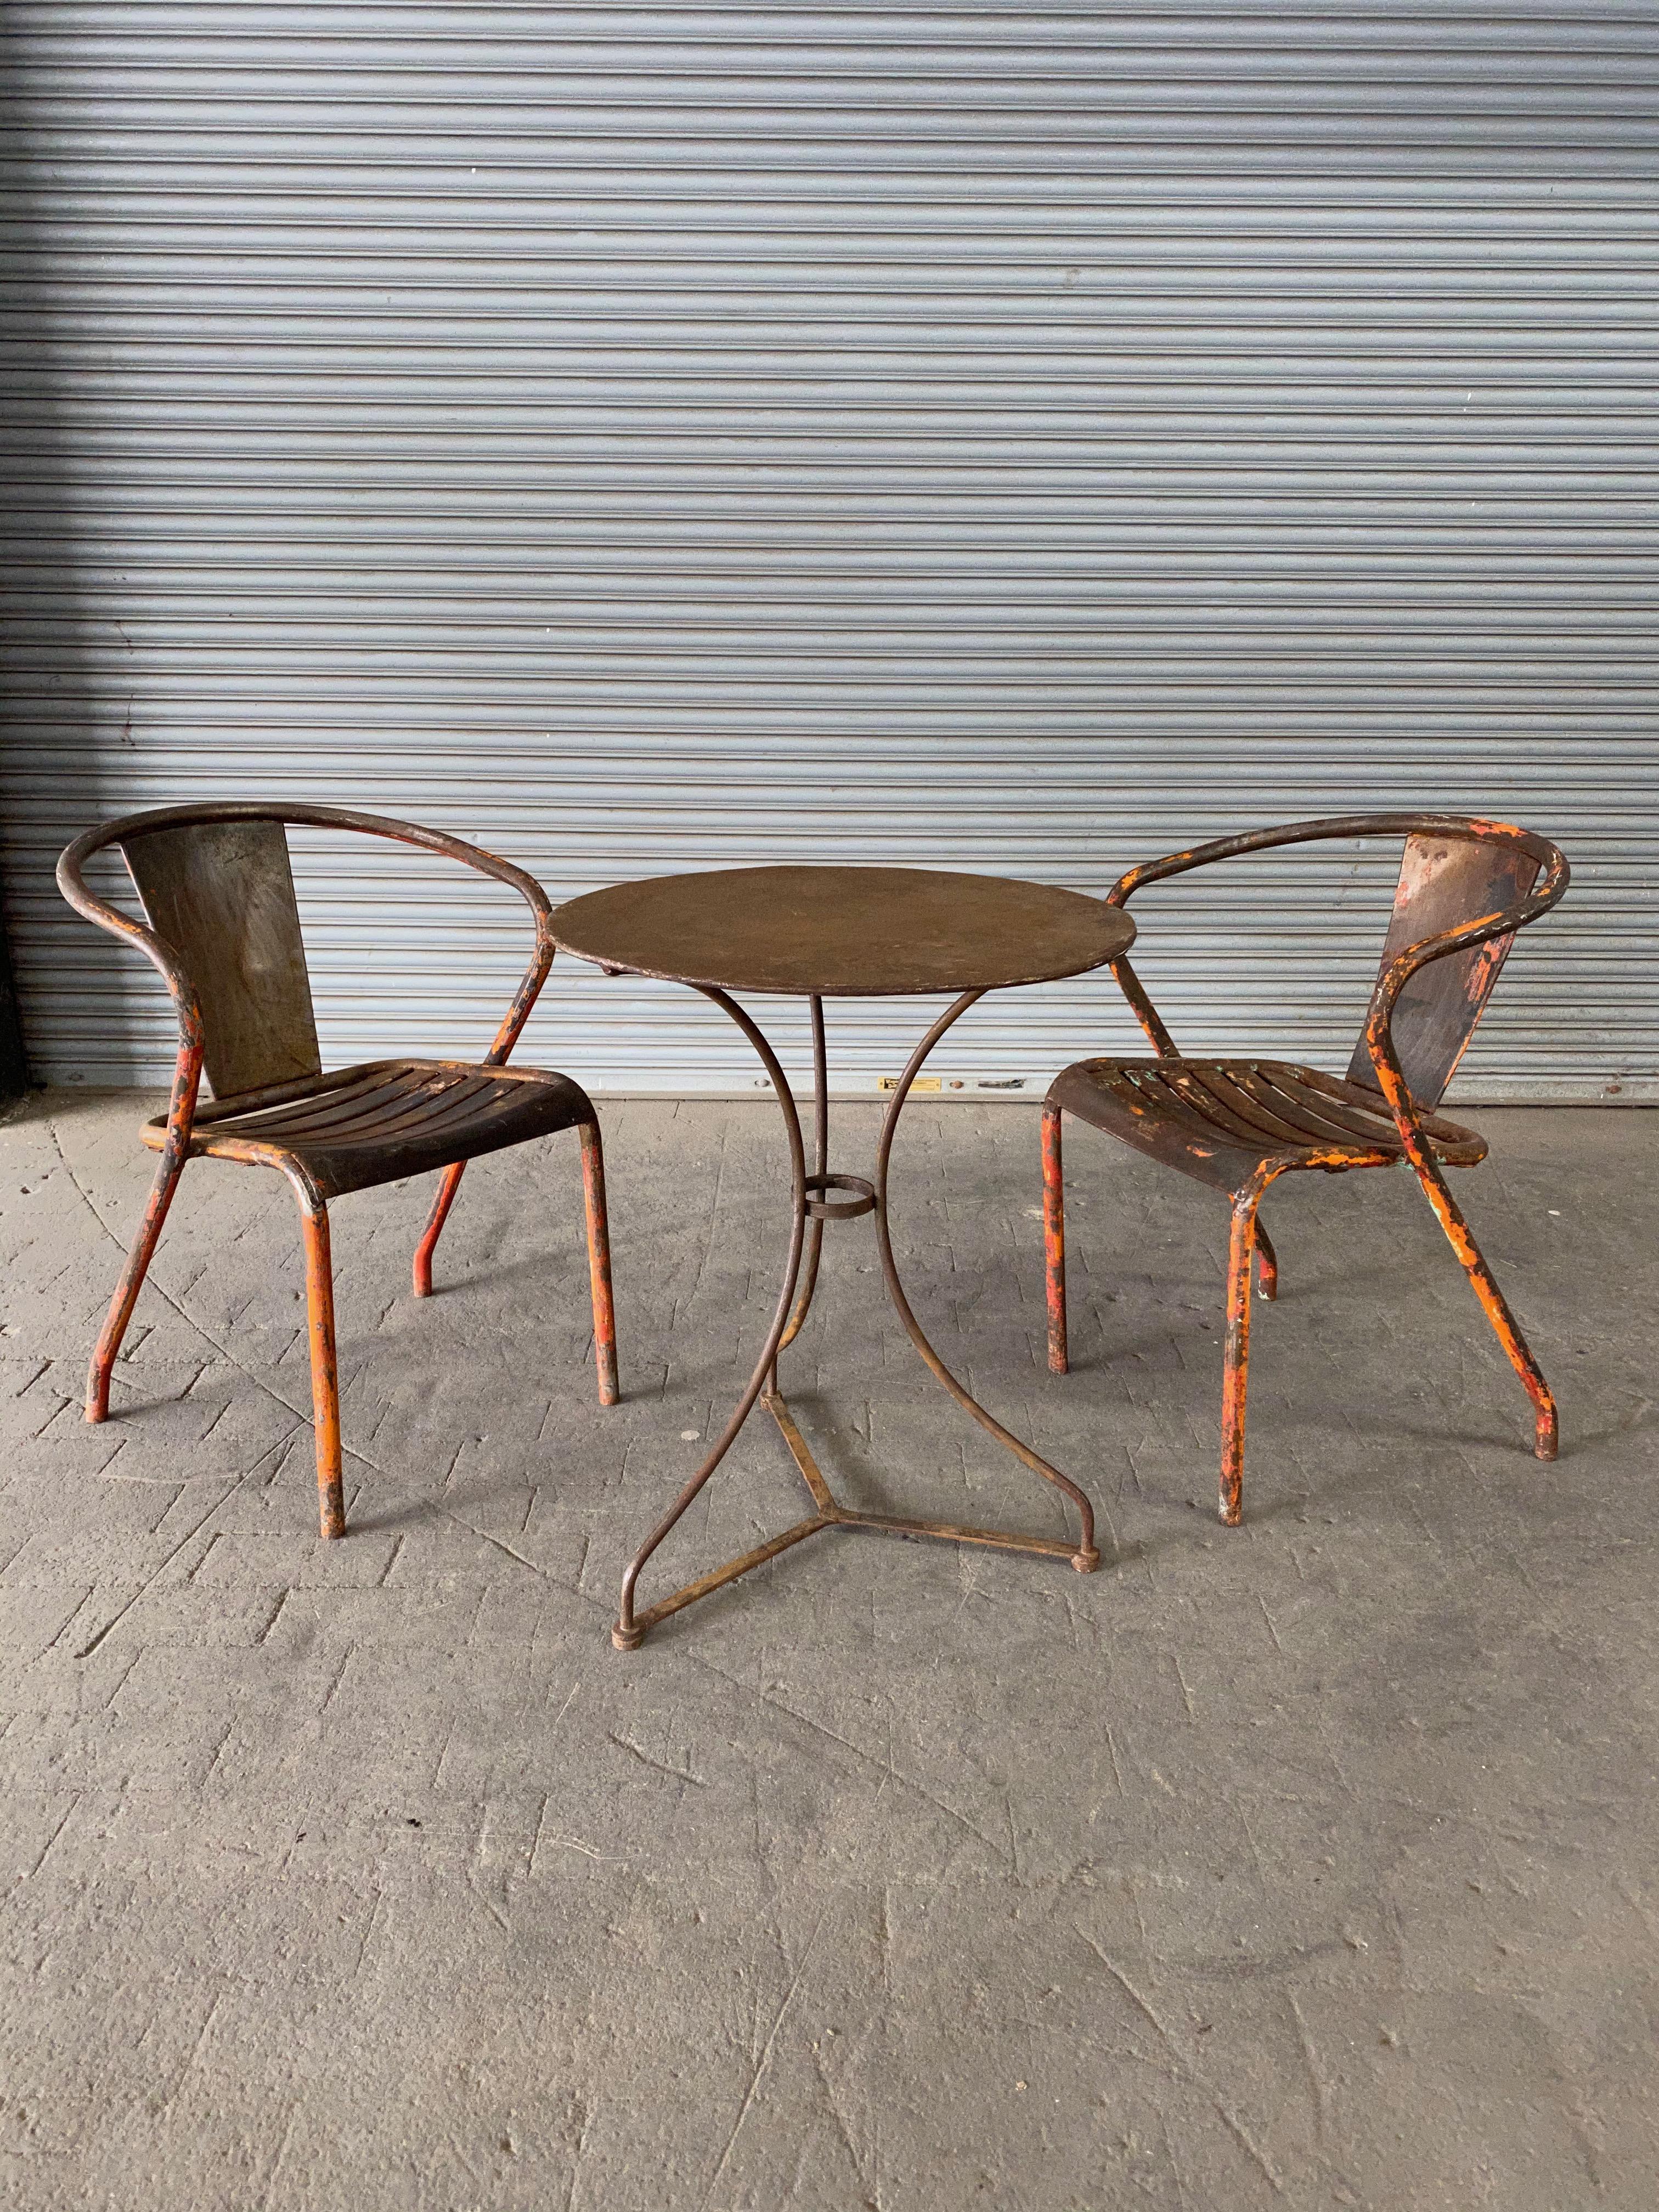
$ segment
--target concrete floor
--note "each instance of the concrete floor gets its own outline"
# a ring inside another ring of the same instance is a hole
[[[622,1565],[725,1413],[775,1296],[783,1148],[766,1103],[607,1108],[625,1404],[602,1413],[591,1389],[575,1145],[562,1139],[473,1168],[438,1261],[442,1295],[417,1306],[407,1266],[428,1194],[411,1184],[342,1201],[335,1214],[351,1536],[316,1540],[297,1224],[279,1178],[222,1165],[190,1171],[100,1429],[79,1419],[81,1370],[147,1182],[137,1099],[44,1097],[0,1127],[4,1475],[0,1494],[0,2188],[26,2208],[855,2208],[1644,2207],[1659,2197],[1659,1678],[1650,1504],[1658,1116],[1634,1112],[1486,1112],[1496,1158],[1459,1186],[1562,1402],[1561,1461],[1531,1459],[1528,1407],[1428,1210],[1404,1176],[1308,1177],[1271,1195],[1285,1293],[1258,1314],[1244,1529],[1214,1521],[1224,1211],[1205,1193],[1080,1130],[1072,1138],[1075,1373],[1043,1372],[1036,1114],[1023,1108],[915,1108],[896,1158],[898,1241],[917,1308],[985,1399],[1090,1488],[1103,1516],[1102,1571],[867,1537],[822,1536],[619,1656],[606,1635]],[[938,1394],[879,1301],[870,1221],[831,1230],[822,1299],[791,1370],[798,1412],[846,1492],[1059,1530],[1047,1498]],[[778,1437],[758,1419],[672,1549],[685,1574],[797,1517],[800,1504]],[[874,1113],[845,1109],[834,1164],[866,1168]]]

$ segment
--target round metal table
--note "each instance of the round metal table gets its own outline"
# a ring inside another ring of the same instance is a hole
[[[945,872],[840,866],[780,866],[701,872],[620,884],[564,903],[551,917],[557,947],[606,969],[678,981],[699,991],[727,1012],[758,1054],[783,1112],[792,1163],[793,1221],[781,1297],[754,1374],[718,1441],[625,1570],[613,1642],[632,1650],[656,1624],[822,1529],[862,1528],[1062,1558],[1083,1572],[1097,1566],[1091,1505],[1083,1491],[1000,1425],[945,1366],[912,1312],[894,1261],[888,1217],[888,1166],[899,1115],[928,1054],[955,1022],[988,991],[1074,975],[1119,959],[1133,942],[1134,925],[1121,910],[1084,895],[1022,881]],[[1080,1521],[1078,1541],[856,1511],[836,1502],[779,1389],[777,1358],[803,1327],[816,1287],[824,1220],[853,1218],[872,1212],[889,1297],[924,1362],[957,1402],[1022,1463],[1073,1501]],[[725,1457],[757,1401],[771,1412],[813,1501],[810,1516],[647,1608],[635,1609],[638,1575]],[[830,1171],[824,999],[948,993],[956,999],[916,1045],[885,1109],[872,1180]],[[813,1035],[815,1168],[809,1172],[795,1098],[770,1043],[731,993],[807,997]]]

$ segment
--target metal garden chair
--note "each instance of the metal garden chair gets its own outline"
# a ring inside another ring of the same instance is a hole
[[[89,830],[65,848],[56,872],[63,896],[88,920],[137,945],[161,974],[174,1002],[180,1038],[169,1110],[144,1125],[142,1141],[161,1155],[151,1194],[89,1366],[85,1419],[106,1419],[111,1370],[185,1162],[203,1156],[275,1168],[289,1178],[299,1202],[304,1241],[320,1526],[325,1539],[345,1534],[328,1205],[332,1197],[434,1169],[447,1170],[413,1260],[415,1295],[430,1295],[432,1256],[467,1159],[574,1126],[580,1134],[599,1400],[609,1406],[618,1397],[601,1142],[594,1109],[582,1088],[561,1073],[504,1065],[538,998],[554,957],[547,895],[522,869],[456,838],[394,819],[322,805],[226,802],[166,808],[126,817]],[[285,829],[286,823],[364,833],[428,849],[510,885],[532,908],[536,942],[529,967],[483,1063],[398,1059],[323,1072]],[[118,846],[149,921],[147,927],[92,893],[82,872],[88,859]],[[204,1069],[213,1098],[198,1103]]]
[[[1119,907],[1144,887],[1206,864],[1283,845],[1326,839],[1404,836],[1405,847],[1393,914],[1364,1030],[1342,1080],[1302,1066],[1256,1059],[1197,1060],[1183,1057],[1126,957],[1112,969],[1156,1053],[1154,1060],[1077,1061],[1055,1078],[1044,1104],[1043,1145],[1049,1368],[1068,1370],[1060,1126],[1066,1112],[1224,1194],[1231,1206],[1220,1485],[1220,1517],[1232,1526],[1241,1521],[1252,1258],[1260,1265],[1261,1296],[1277,1296],[1277,1261],[1257,1207],[1274,1179],[1295,1169],[1335,1172],[1409,1162],[1535,1408],[1535,1455],[1547,1461],[1557,1455],[1557,1413],[1552,1394],[1445,1181],[1443,1167],[1474,1165],[1487,1155],[1486,1140],[1435,1111],[1480,1019],[1516,930],[1548,912],[1567,889],[1569,866],[1555,844],[1518,828],[1474,817],[1401,813],[1326,818],[1218,841],[1133,868],[1106,896]]]

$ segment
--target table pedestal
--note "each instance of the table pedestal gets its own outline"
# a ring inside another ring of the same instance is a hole
[[[783,1112],[791,1154],[793,1207],[792,1230],[781,1297],[755,1372],[714,1447],[626,1569],[613,1642],[619,1650],[634,1650],[654,1626],[809,1537],[828,1529],[863,1529],[913,1538],[927,1537],[1068,1560],[1080,1572],[1097,1567],[1092,1509],[1083,1491],[1000,1425],[948,1370],[924,1334],[905,1295],[893,1256],[888,1212],[888,1169],[897,1121],[918,1073],[935,1044],[983,991],[964,992],[921,1041],[907,1065],[883,1119],[873,1182],[830,1172],[825,1036],[822,998],[811,998],[814,1058],[815,1171],[808,1174],[799,1117],[791,1089],[772,1048],[752,1019],[724,990],[696,985],[742,1029],[764,1065]],[[836,1500],[778,1386],[778,1358],[804,1325],[816,1289],[824,1220],[854,1218],[872,1211],[888,1296],[925,1364],[962,1407],[1023,1464],[1074,1502],[1080,1522],[1078,1542],[854,1510]],[[739,1555],[648,1607],[635,1612],[635,1590],[640,1572],[721,1462],[758,1401],[771,1413],[812,1499],[814,1512],[769,1541]]]

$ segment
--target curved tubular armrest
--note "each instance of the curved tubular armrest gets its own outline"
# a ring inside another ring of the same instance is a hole
[[[1385,1096],[1395,1107],[1395,1092],[1382,1078],[1370,1026],[1380,1009],[1391,1081],[1415,1114],[1388,1034],[1388,1018],[1400,990],[1417,968],[1445,954],[1509,933],[1554,905],[1566,888],[1568,872],[1565,857],[1553,842],[1515,825],[1451,814],[1397,811],[1318,818],[1219,839],[1138,866],[1125,873],[1106,895],[1106,903],[1123,907],[1139,889],[1206,865],[1291,843],[1364,836],[1442,835],[1506,842],[1526,851],[1545,872],[1545,884],[1528,899],[1504,915],[1486,917],[1461,930],[1409,948],[1395,961],[1374,993],[1366,1036]],[[1113,974],[1159,1057],[1179,1057],[1174,1040],[1127,958],[1111,963]]]
[[[183,1148],[188,1139],[198,1095],[204,1043],[202,1014],[197,992],[178,953],[149,927],[134,920],[89,890],[82,872],[85,862],[97,852],[150,831],[237,820],[263,820],[361,832],[433,851],[512,886],[530,907],[536,939],[530,963],[485,1058],[484,1065],[503,1065],[522,1030],[550,971],[556,950],[550,931],[551,904],[541,884],[518,866],[465,841],[392,817],[327,805],[255,801],[219,801],[144,811],[100,824],[74,840],[61,855],[57,870],[58,886],[69,903],[93,923],[137,945],[163,976],[179,1023],[180,1045],[168,1118],[167,1148]]]
[[[187,1147],[199,1091],[205,1044],[204,1024],[197,991],[178,955],[155,932],[94,894],[85,882],[82,866],[88,858],[117,839],[113,833],[126,825],[116,823],[86,831],[63,851],[56,868],[56,882],[64,899],[79,913],[100,927],[137,945],[161,974],[173,1001],[180,1036],[169,1103],[162,1170],[178,1166]]]

